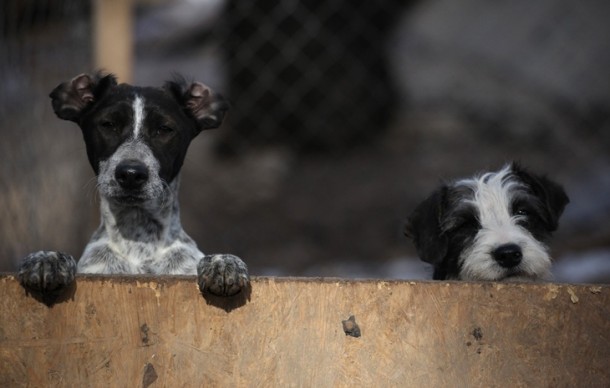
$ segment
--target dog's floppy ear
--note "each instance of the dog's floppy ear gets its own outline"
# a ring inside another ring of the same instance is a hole
[[[222,123],[225,113],[229,108],[229,103],[220,95],[204,84],[199,82],[192,82],[189,86],[184,78],[176,74],[173,81],[166,82],[165,87],[176,99],[186,112],[190,116],[197,122],[199,131],[207,129],[218,128]]]
[[[442,262],[446,255],[448,250],[448,238],[442,233],[441,226],[441,221],[445,205],[448,188],[447,186],[443,186],[420,204],[409,217],[405,226],[405,235],[413,240],[418,254],[423,261],[436,265]]]
[[[59,118],[76,122],[78,122],[84,110],[99,98],[103,91],[112,86],[117,84],[115,76],[111,74],[105,76],[100,73],[93,76],[86,74],[81,74],[75,77],[71,80],[58,85],[50,94],[54,111]]]
[[[559,219],[569,201],[569,199],[562,186],[552,181],[545,176],[536,175],[527,171],[517,163],[513,162],[511,166],[512,171],[524,182],[529,186],[535,196],[539,198],[546,212],[545,222],[550,232],[557,230]]]

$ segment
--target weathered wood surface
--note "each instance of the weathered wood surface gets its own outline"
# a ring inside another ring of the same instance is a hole
[[[539,284],[458,283],[255,278],[249,301],[230,299],[205,300],[199,293],[193,278],[78,277],[76,287],[64,301],[48,307],[27,295],[12,275],[0,276],[0,386],[151,387],[210,386],[258,387],[283,386],[323,387],[334,386],[356,386],[379,387],[397,386],[436,387],[492,386],[563,387],[601,387],[610,385],[610,286]],[[362,334],[358,337],[346,336],[341,322],[353,314]]]

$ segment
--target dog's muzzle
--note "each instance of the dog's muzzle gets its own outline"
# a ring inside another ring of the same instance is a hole
[[[149,179],[148,167],[143,163],[137,160],[130,159],[120,162],[114,171],[114,177],[121,187],[122,191],[122,195],[120,195],[116,198],[121,202],[130,203],[140,202],[144,199],[142,191]]]
[[[510,243],[512,244],[505,244],[498,247],[492,251],[492,255],[495,261],[501,266],[505,268],[513,268],[517,266],[521,263],[523,255],[521,248],[518,245]]]
[[[118,164],[115,170],[115,178],[121,187],[123,189],[127,191],[140,191],[149,180],[149,171],[146,165],[137,160],[125,160]]]

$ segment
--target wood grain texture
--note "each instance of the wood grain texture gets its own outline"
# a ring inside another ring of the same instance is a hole
[[[0,275],[0,386],[161,387],[202,386],[266,387],[271,386],[323,387],[332,386],[416,386],[420,387],[495,386],[608,386],[610,382],[610,286],[539,284],[468,283],[254,278],[249,302],[235,299],[203,299],[193,277],[80,277],[66,300],[48,307],[27,295],[12,275]],[[342,322],[353,316],[362,336],[345,335]]]

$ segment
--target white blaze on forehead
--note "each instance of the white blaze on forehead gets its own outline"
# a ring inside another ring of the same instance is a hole
[[[520,188],[520,182],[510,176],[511,172],[510,165],[495,173],[488,173],[474,179],[459,182],[472,188],[474,194],[471,202],[478,210],[478,217],[482,227],[486,228],[503,227],[512,224],[513,218],[511,214],[511,204],[514,190]]]
[[[136,96],[133,103],[134,120],[133,129],[133,139],[137,138],[141,129],[143,123],[144,117],[144,100],[140,96]]]

